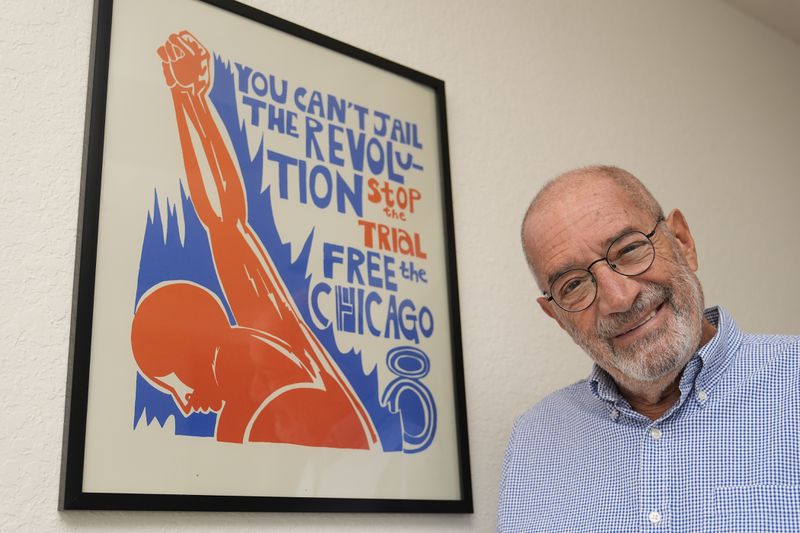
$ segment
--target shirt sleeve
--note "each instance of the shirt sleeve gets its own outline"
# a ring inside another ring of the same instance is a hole
[[[497,532],[510,532],[514,531],[513,527],[514,519],[514,489],[517,485],[514,480],[514,468],[518,430],[520,422],[520,417],[515,422],[513,426],[507,447],[502,467],[499,491],[499,498],[497,518]]]

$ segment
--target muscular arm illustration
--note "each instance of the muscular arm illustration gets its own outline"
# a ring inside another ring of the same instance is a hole
[[[221,284],[238,325],[269,331],[276,326],[298,328],[299,324],[288,326],[287,322],[298,322],[298,318],[262,244],[247,223],[247,208],[245,192],[241,178],[214,118],[207,99],[211,78],[209,53],[189,32],[170,35],[169,41],[157,51],[163,62],[164,76],[172,94],[189,191],[198,216],[209,232],[214,260]],[[205,180],[197,155],[197,148],[201,148],[211,174],[211,180]],[[212,198],[218,198],[219,208],[215,209]]]
[[[169,41],[157,50],[163,62],[164,75],[172,94],[189,189],[199,217],[208,228],[220,222],[231,223],[240,222],[246,218],[246,208],[244,191],[237,170],[211,114],[206,97],[210,82],[210,72],[209,53],[187,32],[170,35]],[[197,134],[211,171],[216,192],[219,198],[221,213],[216,213],[212,205],[197,158],[187,118]]]

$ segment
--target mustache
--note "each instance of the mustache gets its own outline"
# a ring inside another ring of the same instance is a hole
[[[602,338],[611,338],[621,333],[626,326],[631,323],[642,317],[644,313],[660,303],[672,301],[672,290],[668,287],[658,284],[650,283],[644,287],[631,306],[629,310],[601,319],[597,325],[597,334]]]

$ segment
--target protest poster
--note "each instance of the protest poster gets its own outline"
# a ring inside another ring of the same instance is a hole
[[[102,0],[97,5],[74,316],[62,496],[62,508],[379,511],[472,511],[443,88],[441,81],[234,2],[187,0]]]

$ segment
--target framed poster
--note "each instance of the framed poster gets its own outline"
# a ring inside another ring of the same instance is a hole
[[[61,502],[62,509],[129,509],[418,512],[472,512],[472,507],[451,204],[443,82],[238,3],[218,0],[98,0],[96,7],[64,445]]]

